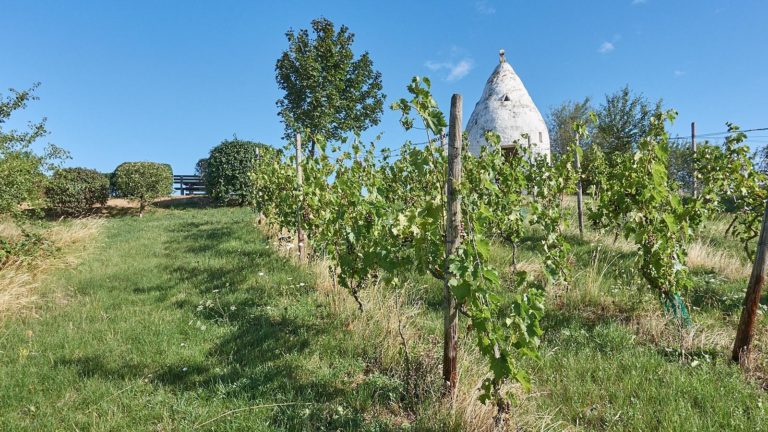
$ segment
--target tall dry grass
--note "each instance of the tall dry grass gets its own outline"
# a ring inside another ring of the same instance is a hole
[[[0,321],[34,311],[34,307],[38,299],[38,287],[45,276],[55,269],[70,267],[78,262],[83,254],[85,253],[103,225],[104,220],[95,218],[59,222],[44,230],[42,234],[55,248],[56,252],[52,254],[44,254],[26,259],[10,259],[0,270]],[[11,240],[19,239],[21,232],[14,224],[3,221],[0,225],[0,235]]]

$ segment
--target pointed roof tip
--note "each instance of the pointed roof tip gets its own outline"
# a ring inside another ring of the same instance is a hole
[[[504,63],[505,61],[505,51],[504,49],[500,49],[499,52],[499,61],[500,63]]]

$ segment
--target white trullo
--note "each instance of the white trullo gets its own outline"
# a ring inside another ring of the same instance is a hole
[[[500,135],[502,148],[507,149],[512,147],[516,141],[523,145],[530,145],[534,153],[550,156],[550,141],[545,121],[527,91],[521,80],[512,67],[504,58],[504,50],[500,50],[500,62],[487,81],[482,95],[470,117],[466,129],[470,143],[469,150],[474,155],[479,155],[482,147],[486,145],[485,131],[494,131]]]

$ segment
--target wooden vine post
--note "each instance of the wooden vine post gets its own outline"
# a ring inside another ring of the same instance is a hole
[[[767,202],[762,222],[762,226],[752,271],[747,290],[732,352],[732,361],[739,362],[742,357],[748,354],[754,331],[754,327],[757,315],[762,290],[765,283],[766,269],[768,262],[768,202]]]
[[[296,133],[296,167],[297,187],[299,194],[299,204],[297,207],[297,219],[296,223],[297,241],[297,250],[300,261],[304,261],[305,253],[305,235],[303,229],[303,218],[304,208],[303,187],[302,152],[301,133]]]
[[[448,150],[448,159],[446,183],[447,206],[446,214],[444,281],[444,341],[443,364],[443,378],[445,385],[445,394],[452,402],[456,392],[458,376],[457,367],[457,349],[458,315],[456,300],[451,291],[449,284],[452,275],[449,269],[450,258],[459,247],[461,240],[461,198],[457,186],[461,179],[462,123],[462,96],[454,93],[451,100],[449,123]]]
[[[579,136],[577,134],[576,141],[576,146],[574,149],[574,168],[576,172],[577,178],[577,206],[578,224],[580,236],[582,238],[584,237],[583,218],[583,202],[582,179],[579,154],[580,140]]]
[[[697,151],[695,122],[691,122],[691,150],[694,159]],[[694,165],[692,171],[692,177],[691,192],[693,197],[696,198],[698,193],[697,188],[697,177],[696,179],[697,173],[695,167],[695,160]]]

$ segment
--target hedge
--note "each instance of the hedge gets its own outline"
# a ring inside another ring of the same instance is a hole
[[[204,178],[207,191],[215,203],[222,204],[231,203],[241,205],[248,205],[253,194],[254,184],[250,175],[261,152],[272,148],[264,144],[236,139],[226,140],[211,150],[205,167]]]
[[[92,212],[95,205],[105,205],[110,195],[109,182],[102,174],[95,170],[84,168],[64,168],[56,171],[47,184],[44,191],[47,206],[53,213],[66,216],[81,216]]]
[[[140,204],[140,216],[142,216],[147,205],[158,198],[172,194],[173,176],[171,166],[166,164],[151,162],[124,162],[115,169],[113,179],[117,194],[122,197],[129,199],[138,200]]]

